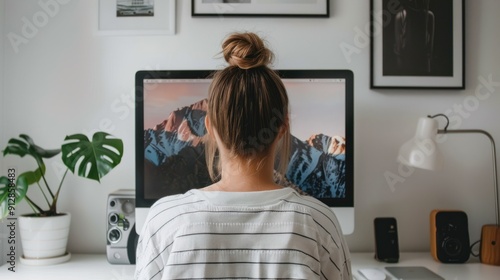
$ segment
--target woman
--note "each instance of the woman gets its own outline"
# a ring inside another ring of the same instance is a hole
[[[328,207],[316,199],[297,193],[293,188],[283,187],[275,183],[273,176],[275,164],[283,174],[289,158],[290,130],[287,92],[279,76],[268,67],[274,56],[261,39],[255,33],[237,33],[228,36],[222,45],[222,53],[229,65],[224,69],[215,73],[209,91],[207,115],[204,121],[207,129],[206,156],[210,174],[215,183],[202,189],[193,189],[184,194],[162,198],[151,208],[138,244],[137,253],[136,279],[331,279],[352,279],[349,252],[336,217]]]

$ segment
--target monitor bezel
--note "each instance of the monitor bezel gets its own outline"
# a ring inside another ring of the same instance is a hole
[[[318,70],[302,69],[300,70],[275,70],[282,79],[345,79],[345,106],[346,124],[345,128],[346,146],[346,194],[345,198],[323,198],[319,200],[331,207],[354,207],[354,104],[354,79],[352,71],[348,70]],[[150,199],[144,197],[144,80],[149,79],[208,79],[216,70],[139,70],[135,76],[135,128],[136,176],[135,181],[136,203],[136,207],[149,207],[155,203],[158,199]]]

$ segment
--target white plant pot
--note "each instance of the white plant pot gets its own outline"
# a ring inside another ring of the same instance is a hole
[[[68,254],[66,250],[70,226],[71,218],[70,213],[62,213],[61,215],[48,217],[38,217],[22,216],[18,217],[20,234],[23,250],[23,259],[42,259],[63,257]]]

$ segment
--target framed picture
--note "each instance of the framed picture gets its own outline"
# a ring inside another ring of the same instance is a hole
[[[170,35],[175,34],[175,0],[99,0],[98,27],[98,33],[101,35]]]
[[[465,15],[464,8],[465,0],[371,0],[370,7],[370,34],[371,38],[370,47],[371,56],[370,67],[371,74],[370,83],[370,88],[423,89],[465,89]]]
[[[192,16],[216,16],[220,17],[229,16],[252,16],[287,17],[329,17],[329,0],[242,0],[192,0]]]

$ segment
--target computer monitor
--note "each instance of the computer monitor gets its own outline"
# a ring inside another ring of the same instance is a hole
[[[211,184],[205,160],[203,136],[205,135],[204,119],[206,114],[206,100],[213,70],[195,70],[156,71],[137,71],[136,77],[136,231],[140,234],[150,206],[161,197],[185,192],[193,188],[201,188]],[[353,128],[353,73],[348,70],[276,70],[282,79],[289,95],[292,148],[290,161],[287,172],[284,176],[286,184],[295,186],[307,194],[317,198],[332,208],[338,218],[344,234],[351,234],[354,229],[354,186],[353,153],[354,149]],[[283,178],[283,174],[275,173],[276,177]]]

